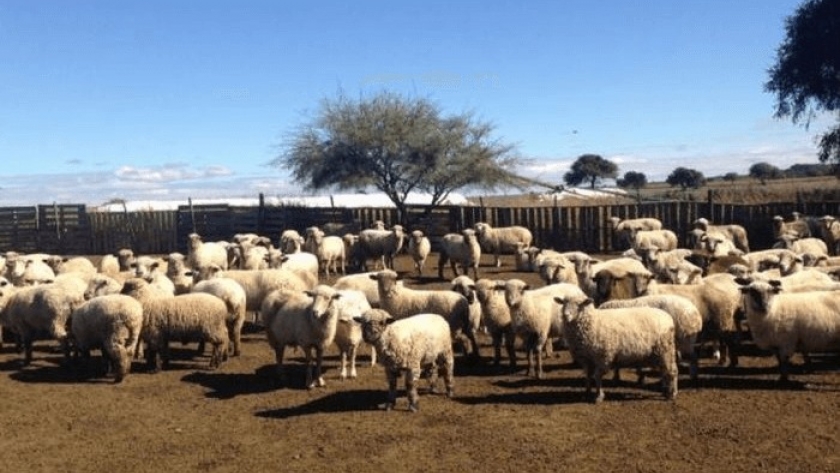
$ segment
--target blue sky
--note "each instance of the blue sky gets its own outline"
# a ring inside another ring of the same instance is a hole
[[[745,174],[752,163],[766,161],[781,167],[816,160],[814,137],[829,121],[817,120],[809,130],[773,118],[773,97],[762,90],[783,33],[784,18],[795,11],[799,0],[719,0],[626,2],[622,0],[403,2],[174,0],[136,2],[3,0],[0,9],[0,205],[64,202],[98,204],[115,197],[131,200],[276,195],[298,192],[284,170],[268,166],[284,139],[316,111],[320,100],[341,92],[358,97],[385,89],[433,100],[447,113],[471,112],[496,125],[498,138],[517,144],[521,154],[532,161],[519,172],[557,182],[578,155],[594,152],[618,163],[621,172],[642,171],[652,180],[663,180],[676,166],[694,167],[710,177],[732,171]]]

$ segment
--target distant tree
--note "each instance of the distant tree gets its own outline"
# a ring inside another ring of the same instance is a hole
[[[702,172],[696,170],[683,167],[678,167],[672,171],[670,175],[666,178],[666,183],[673,187],[680,186],[683,191],[689,188],[696,189],[705,184],[706,180]]]
[[[735,172],[728,172],[723,176],[723,180],[729,182],[734,182],[738,179],[739,175]]]
[[[840,46],[840,2],[833,0],[805,0],[786,21],[784,40],[777,50],[776,62],[768,71],[770,79],[764,85],[765,90],[776,95],[776,118],[789,117],[793,123],[800,123],[807,127],[819,111],[837,113],[838,124],[820,136],[819,161],[840,163]]]
[[[782,171],[776,166],[766,162],[760,162],[752,165],[749,169],[749,176],[760,181],[762,185],[765,185],[768,179],[777,179],[783,177]]]
[[[632,171],[627,171],[622,178],[618,179],[616,182],[619,187],[629,189],[635,189],[637,199],[641,200],[640,189],[645,187],[647,184],[647,178],[644,173]]]
[[[830,175],[834,172],[832,165],[812,163],[813,164],[795,164],[791,166],[784,171],[785,175],[789,177],[813,177]]]
[[[585,154],[578,157],[576,161],[572,164],[571,169],[564,176],[564,181],[567,185],[576,186],[584,182],[588,182],[591,189],[594,189],[597,182],[602,179],[615,178],[618,173],[618,168],[616,164],[596,154]]]
[[[433,196],[430,208],[438,205],[454,190],[469,187],[490,189],[507,185],[522,186],[524,182],[510,171],[521,161],[514,153],[514,146],[503,142],[493,136],[494,127],[467,114],[444,116],[440,109],[428,100],[407,98],[388,92],[381,92],[371,97],[352,100],[342,95],[334,99],[324,99],[314,118],[300,127],[283,146],[280,155],[269,164],[291,170],[294,179],[308,189],[324,189],[334,187],[341,190],[374,188],[382,192],[395,204],[403,220],[406,215],[406,199],[411,191],[428,192]]]

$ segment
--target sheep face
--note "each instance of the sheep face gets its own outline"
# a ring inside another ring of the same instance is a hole
[[[12,258],[6,260],[6,272],[11,278],[15,279],[23,277],[26,267],[26,261],[22,258]]]
[[[396,321],[390,314],[380,309],[370,309],[360,316],[353,317],[353,320],[361,325],[363,340],[367,343],[372,345],[379,341],[387,326]]]
[[[737,278],[736,282],[741,284],[740,290],[743,295],[743,302],[746,308],[751,309],[757,314],[768,314],[770,306],[775,295],[781,292],[781,282],[777,280],[761,281],[763,280],[751,280],[743,278]]]
[[[419,230],[414,230],[410,235],[411,240],[417,245],[419,245],[422,241],[424,237],[424,236],[423,232]]]
[[[313,299],[308,312],[313,319],[321,321],[326,319],[333,310],[334,306],[333,302],[339,299],[340,295],[331,288],[327,286],[320,286],[315,289],[310,291],[305,291],[306,294]]]
[[[377,281],[379,292],[387,297],[392,297],[396,294],[398,285],[397,276],[396,272],[389,270],[384,270],[370,275],[371,278]]]
[[[508,306],[512,308],[516,308],[521,304],[524,293],[531,288],[530,286],[522,280],[515,279],[504,282],[505,300]]]
[[[465,276],[459,276],[452,280],[452,290],[464,296],[470,304],[474,303],[476,299],[475,285],[471,279]]]
[[[560,313],[563,322],[567,324],[573,324],[579,319],[581,314],[585,311],[588,306],[592,306],[595,302],[593,300],[587,297],[582,299],[558,297],[554,297],[554,302],[561,306]]]
[[[130,249],[121,249],[117,252],[116,257],[118,261],[120,271],[129,271],[131,262],[134,260],[134,252]]]
[[[200,235],[196,233],[192,233],[188,235],[188,247],[191,251],[196,249],[202,244],[202,240]]]

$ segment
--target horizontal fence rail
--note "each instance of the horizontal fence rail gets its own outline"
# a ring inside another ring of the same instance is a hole
[[[563,251],[577,250],[605,254],[622,250],[612,231],[609,220],[613,216],[621,218],[655,217],[680,237],[680,246],[687,246],[686,237],[694,220],[703,216],[716,224],[740,224],[747,230],[752,249],[768,248],[773,245],[772,216],[781,215],[788,219],[793,211],[815,216],[840,214],[840,202],[784,202],[749,205],[719,204],[691,200],[621,205],[563,206],[546,207],[410,206],[402,216],[394,208],[311,208],[295,206],[273,206],[239,207],[227,205],[184,206],[168,211],[99,212],[89,210],[83,205],[46,205],[0,208],[0,251],[43,252],[72,255],[90,255],[114,253],[121,248],[130,248],[141,254],[167,254],[174,251],[185,252],[188,234],[196,232],[206,241],[229,240],[235,233],[256,233],[271,237],[276,243],[282,230],[291,229],[303,233],[307,227],[318,226],[330,234],[356,233],[380,220],[389,225],[403,223],[409,231],[419,229],[428,235],[435,245],[445,233],[460,231],[482,221],[496,227],[515,225],[525,226],[533,232],[535,246]]]

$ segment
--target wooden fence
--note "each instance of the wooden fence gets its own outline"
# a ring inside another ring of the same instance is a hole
[[[315,208],[275,206],[237,207],[226,205],[200,206],[183,206],[174,211],[106,212],[89,212],[84,205],[38,205],[40,206],[0,208],[0,251],[43,252],[72,255],[105,254],[127,247],[144,254],[164,254],[174,251],[186,252],[187,234],[197,231],[206,241],[225,240],[237,233],[254,232],[276,239],[284,229],[293,229],[302,232],[309,226],[319,226],[333,234],[356,233],[379,219],[390,225],[399,223],[396,210],[389,208]],[[411,206],[404,220],[409,229],[421,229],[436,242],[444,233],[458,231],[483,220],[494,226],[522,225],[532,229],[537,246],[565,251],[575,249],[593,253],[610,253],[620,250],[610,228],[609,219],[613,215],[621,218],[656,217],[683,239],[695,219],[704,217],[715,223],[735,223],[745,226],[753,249],[769,248],[773,243],[772,220],[774,215],[789,216],[794,211],[809,215],[840,215],[840,202],[771,203],[758,205],[740,205],[674,201],[625,205],[515,208],[506,207],[449,206],[443,207]]]

